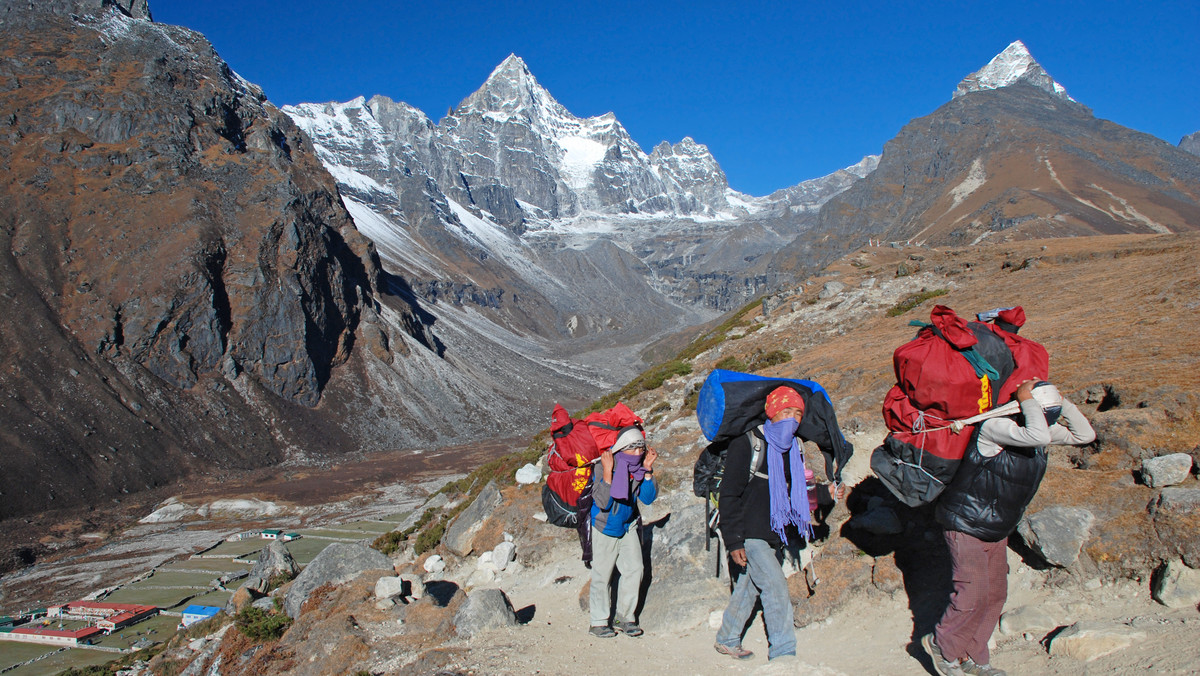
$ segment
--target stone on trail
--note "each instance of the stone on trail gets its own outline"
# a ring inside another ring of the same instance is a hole
[[[844,673],[826,666],[816,666],[804,662],[794,655],[779,656],[756,668],[749,673],[755,676],[846,676]]]
[[[1091,661],[1127,648],[1136,642],[1145,640],[1147,634],[1124,624],[1098,621],[1076,623],[1068,627],[1052,639],[1049,648],[1050,656],[1064,656],[1083,661]]]
[[[460,636],[469,637],[482,631],[507,626],[513,626],[517,624],[515,613],[509,600],[502,590],[494,588],[476,589],[468,594],[465,602],[459,607],[454,619],[456,630]]]
[[[293,582],[285,597],[284,609],[288,616],[294,619],[299,617],[302,606],[314,589],[326,584],[337,584],[353,578],[365,571],[382,569],[392,572],[392,564],[389,558],[378,551],[358,543],[334,543],[325,548],[303,571]]]
[[[1042,637],[1049,633],[1063,624],[1060,620],[1066,613],[1058,604],[1041,604],[1035,605],[1018,607],[1004,612],[999,621],[999,631],[1006,636],[1020,636],[1027,633]]]
[[[1190,475],[1194,463],[1191,455],[1184,453],[1175,453],[1144,460],[1142,466],[1142,475],[1146,485],[1154,488],[1177,485],[1186,480]]]
[[[1152,598],[1165,606],[1172,608],[1197,607],[1200,603],[1200,571],[1188,567],[1178,560],[1166,564],[1163,568],[1154,578],[1152,586]]]
[[[1073,565],[1078,559],[1082,546],[1087,541],[1095,516],[1088,510],[1083,508],[1054,506],[1024,517],[1018,527],[1018,532],[1028,546],[1044,560],[1052,565],[1064,568]]]
[[[486,519],[500,504],[502,497],[494,481],[490,481],[482,490],[472,504],[459,515],[447,530],[442,541],[451,551],[460,556],[466,556],[470,554],[473,548],[472,541]]]

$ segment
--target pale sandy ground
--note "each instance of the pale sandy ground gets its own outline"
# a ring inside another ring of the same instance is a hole
[[[645,637],[594,638],[587,633],[588,620],[577,599],[588,573],[576,560],[578,552],[568,543],[557,548],[551,565],[525,570],[501,583],[516,609],[534,606],[533,619],[523,626],[492,631],[446,644],[469,650],[443,673],[504,674],[605,674],[632,673],[688,676],[720,673],[846,675],[933,674],[930,663],[913,638],[913,622],[904,591],[889,596],[855,597],[831,619],[797,630],[798,659],[768,663],[766,639],[761,620],[756,618],[743,644],[756,655],[745,662],[719,655],[712,649],[715,630],[705,623],[670,632],[647,624]],[[1037,639],[996,634],[992,661],[1010,674],[1200,674],[1200,613],[1193,609],[1169,609],[1151,600],[1147,585],[1129,581],[1086,590],[1080,583],[1054,589],[1045,585],[1045,574],[1019,564],[1020,558],[1010,552],[1010,594],[1006,609],[1039,604],[1067,608],[1065,624],[1091,619],[1130,624],[1145,633],[1145,640],[1089,663],[1049,654]],[[573,579],[557,584],[553,581],[565,574]]]

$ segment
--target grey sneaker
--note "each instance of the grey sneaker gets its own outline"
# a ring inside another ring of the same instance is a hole
[[[961,668],[964,673],[973,676],[1007,676],[1007,672],[987,664],[980,665],[968,657],[961,664]]]
[[[608,638],[615,637],[616,633],[613,629],[606,625],[599,626],[592,626],[589,631],[591,635],[602,638]]]
[[[631,637],[639,637],[645,633],[636,622],[626,621],[619,621],[614,623],[614,628],[619,631]]]
[[[935,671],[942,676],[964,676],[965,672],[957,661],[951,662],[945,658],[935,641],[933,633],[929,633],[921,638],[921,644],[925,651],[931,658]]]

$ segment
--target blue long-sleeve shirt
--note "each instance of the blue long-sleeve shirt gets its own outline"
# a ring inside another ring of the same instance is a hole
[[[603,479],[599,471],[595,473],[592,495],[593,499],[591,518],[593,529],[608,536],[618,538],[626,534],[630,526],[638,517],[639,512],[635,499],[646,505],[651,505],[657,496],[657,487],[652,477],[641,481],[631,480],[630,498],[623,500],[611,498],[611,485]]]

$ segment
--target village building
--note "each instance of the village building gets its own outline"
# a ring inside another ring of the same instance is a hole
[[[212,617],[221,611],[221,608],[209,606],[193,605],[189,605],[183,610],[181,624],[183,628]]]
[[[96,626],[101,630],[108,633],[139,622],[158,613],[159,609],[155,606],[87,601],[78,601],[58,606],[52,606],[47,609],[47,617],[63,617],[96,621]]]
[[[7,627],[0,627],[0,640],[4,640],[64,646],[70,646],[84,644],[89,644],[91,640],[106,633],[99,627],[86,627],[74,630],[62,630],[39,627],[20,626],[15,628]]]

